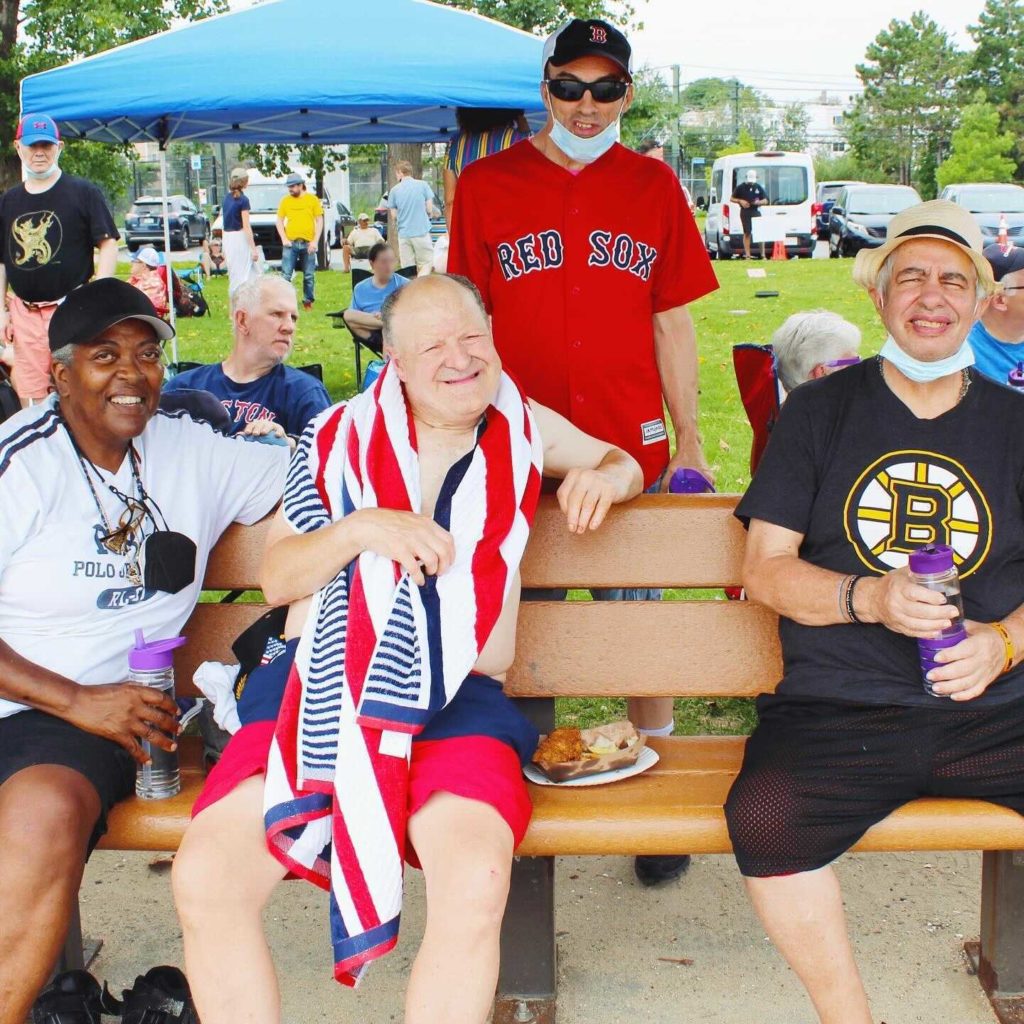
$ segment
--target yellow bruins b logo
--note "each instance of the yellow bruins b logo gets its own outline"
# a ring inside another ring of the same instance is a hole
[[[909,553],[919,547],[932,543],[948,544],[953,548],[960,575],[967,576],[983,562],[990,548],[992,531],[991,512],[983,493],[965,468],[952,459],[926,451],[906,450],[889,453],[872,464],[855,483],[847,499],[844,513],[846,534],[861,560],[869,569],[883,573],[906,565]]]

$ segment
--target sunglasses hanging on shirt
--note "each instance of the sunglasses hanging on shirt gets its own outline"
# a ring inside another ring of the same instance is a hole
[[[129,446],[129,457],[134,485],[138,493],[137,497],[126,495],[104,479],[97,467],[82,452],[65,421],[64,425],[76,453],[86,481],[106,531],[99,541],[110,553],[128,558],[127,579],[134,586],[175,594],[195,581],[197,547],[193,540],[184,534],[170,529],[160,507],[145,490],[138,471],[139,457],[133,445]],[[125,506],[116,528],[112,526],[94,484],[93,475]],[[152,523],[153,532],[140,540],[147,519]]]

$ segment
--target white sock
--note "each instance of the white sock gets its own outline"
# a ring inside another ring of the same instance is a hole
[[[666,737],[672,735],[674,731],[674,720],[661,727],[649,728],[637,727],[637,733],[641,735],[652,737]]]

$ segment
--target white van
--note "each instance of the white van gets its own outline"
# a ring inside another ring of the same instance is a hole
[[[711,259],[727,258],[743,252],[739,205],[729,202],[737,185],[744,181],[749,170],[756,170],[758,182],[765,188],[770,202],[760,208],[762,217],[784,218],[785,241],[787,255],[807,258],[812,255],[816,239],[816,230],[812,210],[815,194],[815,179],[812,159],[808,154],[777,151],[726,155],[715,160],[712,170],[710,201],[704,231],[706,248]]]

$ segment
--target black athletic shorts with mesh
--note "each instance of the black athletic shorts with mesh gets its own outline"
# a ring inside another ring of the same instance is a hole
[[[764,878],[821,869],[850,848],[872,826],[906,802],[924,796],[984,799],[1024,814],[1024,700],[982,709],[863,705],[766,696],[758,699],[759,724],[747,742],[743,765],[726,802],[725,812],[738,866],[743,876]]]

